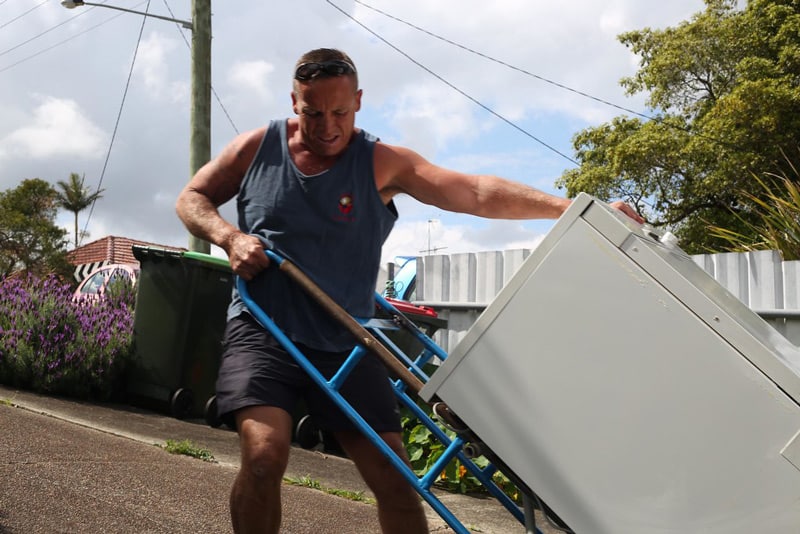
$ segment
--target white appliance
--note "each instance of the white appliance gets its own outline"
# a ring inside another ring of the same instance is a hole
[[[638,224],[585,193],[574,202],[424,386],[420,396],[427,401],[441,400],[574,531],[581,534],[749,533],[800,534],[800,354],[796,348],[701,269],[670,239]]]

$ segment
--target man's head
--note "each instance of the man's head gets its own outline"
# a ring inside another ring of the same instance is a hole
[[[348,55],[338,49],[319,48],[306,53],[296,62],[293,89],[297,91],[300,85],[308,83],[316,79],[340,76],[349,76],[354,82],[354,87],[358,89],[358,74],[353,62]]]
[[[296,64],[292,95],[293,109],[298,116],[300,132],[304,142],[312,152],[323,157],[331,157],[339,155],[348,145],[355,129],[355,114],[360,108],[361,92],[358,88],[357,73],[352,61],[347,55],[340,51],[332,49],[317,49],[304,54]]]

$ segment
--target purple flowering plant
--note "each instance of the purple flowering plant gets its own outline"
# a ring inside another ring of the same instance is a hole
[[[0,280],[0,383],[24,389],[85,399],[108,400],[123,393],[121,385],[122,378],[132,357],[132,341],[135,298],[135,288],[128,283],[124,283],[99,301],[73,301],[71,287],[54,276],[40,278],[29,274]]]

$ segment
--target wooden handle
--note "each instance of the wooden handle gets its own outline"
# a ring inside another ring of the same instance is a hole
[[[291,278],[335,319],[341,324],[368,350],[377,355],[392,372],[403,381],[414,394],[418,395],[423,386],[422,381],[414,375],[381,343],[346,311],[332,299],[296,266],[284,258],[279,264],[279,268]]]

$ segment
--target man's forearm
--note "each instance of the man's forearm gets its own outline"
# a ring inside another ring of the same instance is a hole
[[[187,229],[193,235],[228,251],[231,237],[238,232],[237,228],[221,217],[217,208],[209,199],[196,192],[184,191],[180,196],[176,206],[177,213]]]
[[[571,200],[553,195],[520,183],[492,176],[480,178],[478,192],[478,215],[483,217],[509,219],[558,219],[571,203]]]

